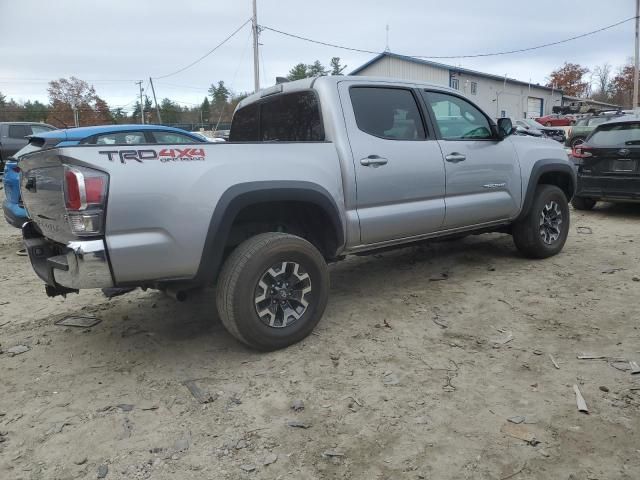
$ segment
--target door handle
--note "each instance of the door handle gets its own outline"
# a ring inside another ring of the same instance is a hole
[[[369,155],[369,156],[360,160],[361,165],[366,166],[378,167],[384,165],[388,163],[388,159],[381,157],[377,155]]]
[[[450,154],[446,156],[445,155],[445,160],[449,162],[456,163],[466,160],[466,156],[457,152],[454,152]]]

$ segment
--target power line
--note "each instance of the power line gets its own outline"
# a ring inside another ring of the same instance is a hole
[[[473,58],[495,56],[526,52],[540,49],[565,43],[596,34],[619,26],[637,18],[634,16],[610,25],[588,32],[561,40],[540,45],[524,48],[505,51],[487,53],[460,55],[402,55],[409,57],[435,59],[456,59]],[[375,54],[379,54],[383,52],[350,47],[316,40],[286,32],[266,26],[261,25],[260,28],[264,30],[268,30],[279,34],[308,42],[345,50],[362,53]]]
[[[233,37],[249,23],[252,22],[250,18],[239,27],[235,30],[220,43],[214,47],[205,54],[186,66],[179,69],[171,73],[162,76],[152,77],[155,79],[161,79],[169,77],[177,74],[193,66],[203,60],[222,46],[229,40]]]

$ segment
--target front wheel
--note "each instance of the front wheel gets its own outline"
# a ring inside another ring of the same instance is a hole
[[[547,127],[551,127],[552,125],[552,123],[550,122],[546,122],[545,125]]]
[[[322,255],[311,243],[297,236],[281,233],[264,233],[251,238],[239,245],[226,260],[219,278],[216,297],[218,311],[223,324],[234,337],[253,348],[266,351],[279,349],[294,344],[309,335],[323,315],[328,300],[329,278],[327,265]]]
[[[528,257],[541,259],[555,255],[561,251],[566,241],[570,223],[570,215],[567,198],[562,190],[554,185],[537,185],[533,202],[530,210],[526,216],[514,224],[512,233],[515,245],[521,253]]]

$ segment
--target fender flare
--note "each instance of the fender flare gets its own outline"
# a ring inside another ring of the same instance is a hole
[[[345,234],[338,207],[330,193],[322,187],[312,182],[296,181],[262,181],[242,183],[232,186],[222,194],[215,208],[210,221],[197,273],[194,282],[201,284],[211,283],[216,279],[222,264],[224,249],[234,220],[239,212],[244,208],[251,205],[265,202],[282,201],[295,201],[311,203],[323,209],[331,221],[337,236],[337,244],[343,247],[345,240]]]
[[[524,218],[529,212],[533,203],[536,188],[541,177],[547,173],[559,173],[567,176],[570,180],[570,193],[568,197],[569,202],[576,191],[577,185],[577,177],[575,168],[567,163],[561,163],[554,159],[542,159],[535,162],[532,168],[524,199],[523,200],[521,212],[517,220]]]

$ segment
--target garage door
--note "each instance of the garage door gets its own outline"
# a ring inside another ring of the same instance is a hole
[[[537,118],[542,116],[542,109],[543,101],[541,98],[529,97],[528,96],[527,113],[527,118]]]

